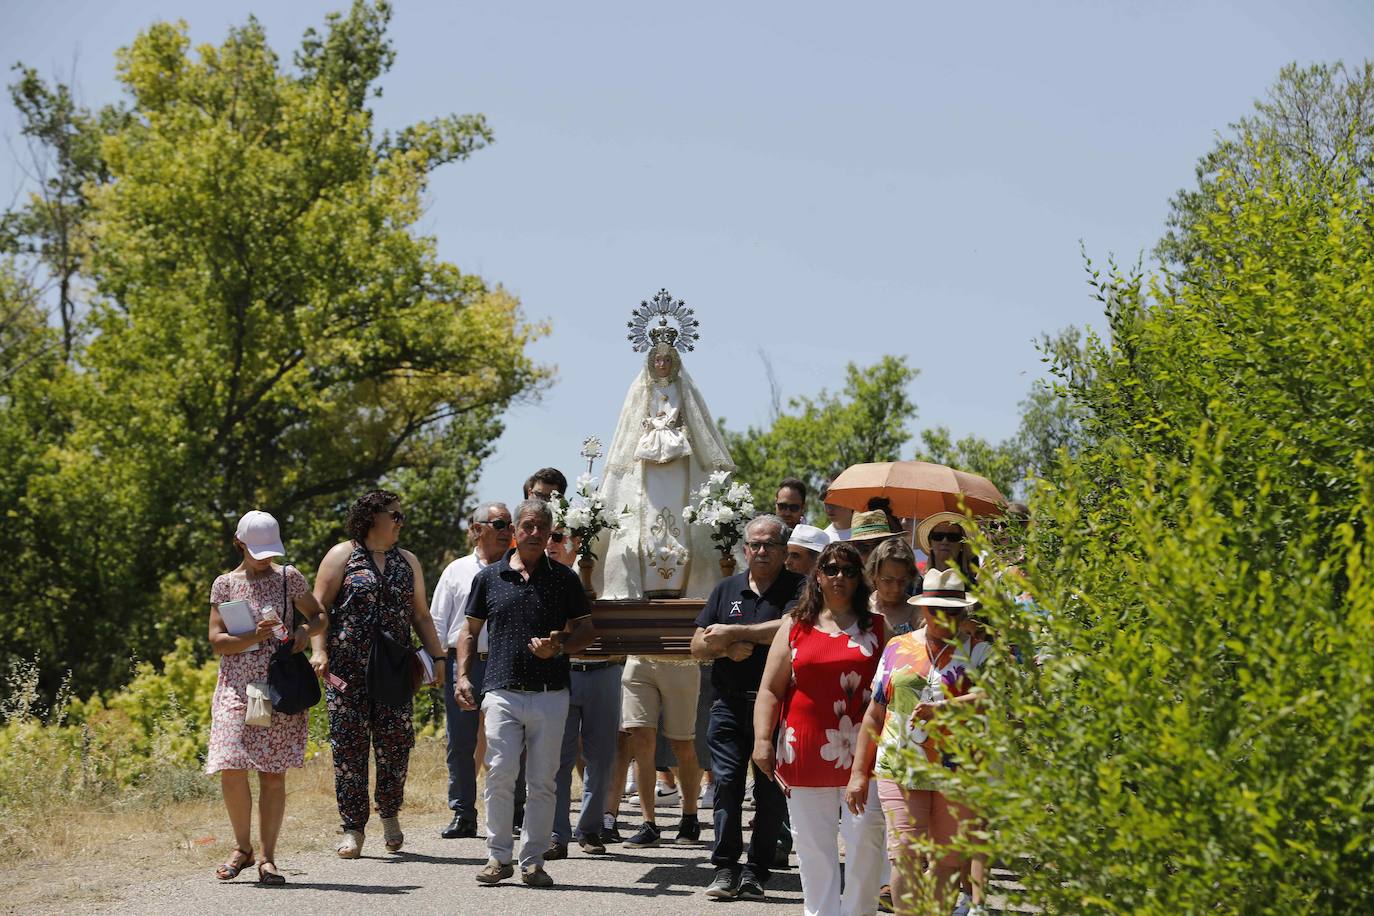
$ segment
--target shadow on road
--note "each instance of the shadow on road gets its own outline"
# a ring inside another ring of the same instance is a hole
[[[420,885],[377,885],[298,881],[291,880],[283,885],[269,887],[256,884],[239,884],[234,886],[275,893],[280,891],[305,890],[327,891],[368,895],[404,895],[421,889]]]

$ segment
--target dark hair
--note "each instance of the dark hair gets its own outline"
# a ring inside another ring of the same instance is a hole
[[[385,511],[386,506],[400,501],[399,495],[393,492],[384,490],[374,490],[366,493],[355,501],[348,511],[346,519],[346,531],[350,538],[361,543],[369,532],[373,524],[375,512]]]
[[[883,562],[893,561],[904,564],[908,569],[910,577],[914,580],[919,574],[915,556],[910,546],[901,537],[888,537],[880,540],[878,546],[870,553],[865,569],[870,585],[876,587],[878,571]]]
[[[894,533],[903,531],[900,521],[892,511],[891,500],[886,497],[873,497],[868,500],[867,511],[882,511],[887,518],[889,530]]]
[[[801,598],[790,614],[796,622],[814,625],[825,605],[825,600],[818,581],[821,566],[833,559],[844,559],[858,569],[863,570],[863,561],[856,547],[846,540],[828,544],[821,552],[814,567],[805,580]],[[872,626],[872,614],[869,604],[870,587],[862,574],[856,581],[856,586],[852,601],[852,607],[861,630],[870,630]]]
[[[563,473],[553,467],[546,467],[534,472],[526,481],[523,488],[523,497],[529,499],[534,487],[537,483],[546,483],[552,485],[555,491],[567,496],[567,480]]]
[[[782,480],[778,486],[778,490],[787,489],[795,489],[800,493],[802,502],[805,503],[808,493],[808,489],[805,483],[797,477],[787,477]]]

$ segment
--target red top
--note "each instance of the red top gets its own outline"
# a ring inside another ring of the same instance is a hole
[[[829,634],[808,623],[794,623],[789,637],[792,648],[792,678],[784,698],[776,746],[776,772],[785,785],[803,787],[838,787],[847,785],[859,731],[871,694],[870,688],[885,640],[882,615],[873,615],[871,630],[860,631],[857,623],[841,633]]]

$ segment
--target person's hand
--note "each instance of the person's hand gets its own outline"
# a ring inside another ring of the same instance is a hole
[[[549,637],[545,638],[533,637],[529,642],[529,647],[532,653],[543,659],[550,659],[555,657],[561,652],[564,634],[560,631],[551,631]]]
[[[771,740],[764,738],[755,739],[754,747],[751,757],[753,762],[760,772],[770,780],[774,780],[774,750]]]
[[[443,657],[433,660],[434,677],[428,686],[439,687],[441,690],[445,681],[445,666],[447,662],[447,657]]]
[[[861,773],[853,773],[844,791],[845,802],[851,813],[858,815],[862,814],[866,806],[869,789],[869,778]]]
[[[917,720],[924,722],[930,721],[936,714],[939,708],[944,705],[944,701],[935,701],[918,703],[914,709],[911,718],[911,722],[913,726]]]
[[[703,639],[708,647],[723,654],[732,642],[738,641],[733,632],[735,626],[724,624],[711,624],[703,630]]]
[[[322,680],[326,678],[329,672],[329,662],[327,652],[323,651],[316,651],[312,653],[310,661],[311,665],[314,670],[317,677]]]
[[[309,644],[310,639],[308,626],[303,624],[297,627],[294,633],[292,652],[293,654],[302,652]]]
[[[746,641],[739,641],[731,643],[725,651],[725,656],[736,662],[742,662],[751,656],[754,650],[754,644]]]
[[[273,638],[275,629],[278,624],[276,619],[269,617],[263,617],[257,622],[255,630],[253,634],[255,642],[261,643]]]
[[[455,699],[462,708],[470,711],[478,708],[472,683],[466,675],[462,675],[456,681],[454,691]]]

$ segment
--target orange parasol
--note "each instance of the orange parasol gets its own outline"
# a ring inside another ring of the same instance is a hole
[[[984,477],[937,464],[918,461],[901,461],[859,464],[849,467],[831,482],[825,501],[860,511],[867,509],[869,499],[883,497],[890,499],[893,515],[921,519],[939,511],[963,512],[960,502],[976,516],[1001,514],[1006,501],[996,486]]]

